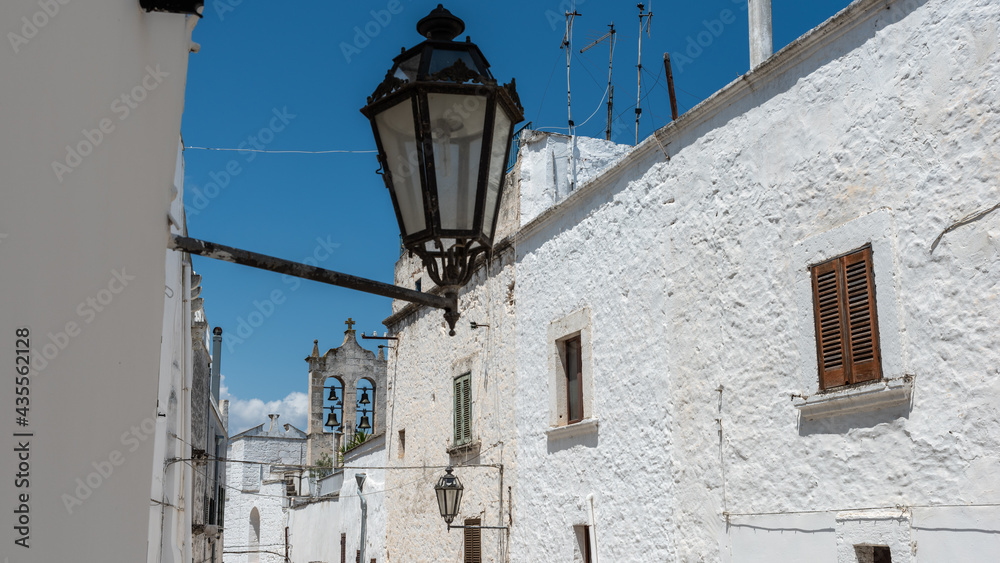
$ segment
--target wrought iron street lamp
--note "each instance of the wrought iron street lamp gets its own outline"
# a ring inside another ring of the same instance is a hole
[[[445,474],[440,478],[435,486],[435,492],[440,513],[447,524],[449,530],[453,528],[486,529],[508,529],[508,526],[481,526],[453,525],[452,523],[459,513],[464,489],[458,477],[453,474],[453,467],[448,466]]]
[[[507,162],[515,124],[524,118],[513,79],[502,87],[490,72],[489,65],[479,48],[467,38],[463,43],[453,39],[464,31],[465,23],[440,5],[417,24],[417,30],[428,39],[413,48],[403,50],[361,111],[371,121],[384,181],[391,195],[405,248],[420,257],[432,281],[443,289],[445,295],[453,295],[471,279],[476,257],[492,248]],[[458,317],[446,315],[453,328]]]
[[[453,475],[453,468],[449,466],[446,470],[446,474],[440,478],[435,487],[435,491],[440,513],[450,528],[454,518],[458,515],[464,488],[457,476]]]
[[[187,237],[173,235],[169,248],[443,309],[453,336],[458,318],[457,293],[472,277],[476,258],[492,248],[514,125],[524,118],[514,81],[501,86],[490,72],[488,63],[478,47],[467,38],[462,43],[453,39],[464,31],[464,23],[440,5],[417,24],[417,29],[427,40],[395,57],[394,64],[361,111],[371,121],[385,184],[389,190],[405,248],[420,257],[432,281],[441,288],[441,295],[416,291]]]

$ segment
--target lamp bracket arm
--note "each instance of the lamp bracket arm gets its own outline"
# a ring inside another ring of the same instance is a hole
[[[283,274],[391,298],[402,300],[445,310],[457,316],[458,310],[457,295],[453,293],[442,295],[420,292],[385,283],[248,251],[202,240],[178,235],[171,235],[168,245],[169,249]]]

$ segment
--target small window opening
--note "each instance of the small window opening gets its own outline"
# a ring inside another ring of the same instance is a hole
[[[886,546],[854,545],[858,563],[892,563],[890,548]]]
[[[398,431],[398,458],[402,460],[405,456],[405,429],[403,429]]]

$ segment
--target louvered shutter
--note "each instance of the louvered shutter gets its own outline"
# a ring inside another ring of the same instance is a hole
[[[463,403],[463,410],[462,412],[463,422],[462,426],[463,430],[463,441],[467,442],[471,441],[471,375],[467,374],[463,379],[462,389]]]
[[[812,267],[812,278],[820,383],[822,390],[847,384],[847,373],[846,364],[847,360],[845,332],[841,313],[843,300],[839,261],[837,259]]]
[[[848,331],[850,371],[849,377],[851,384],[881,379],[877,321],[871,253],[870,247],[865,249],[842,258],[844,275],[846,300],[845,304],[846,324]]]
[[[342,532],[341,537],[341,563],[347,563],[346,556],[346,534]]]
[[[454,388],[453,392],[454,402],[454,436],[453,443],[457,445],[462,443],[462,438],[463,434],[462,427],[462,377],[454,379]]]
[[[464,528],[464,563],[481,563],[481,529],[477,528]],[[475,519],[465,519],[465,526],[481,526],[481,519]]]
[[[471,374],[466,374],[459,377],[454,380],[454,443],[457,445],[465,444],[471,440]]]

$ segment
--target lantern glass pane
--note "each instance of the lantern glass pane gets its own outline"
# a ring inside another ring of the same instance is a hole
[[[419,53],[402,62],[398,65],[394,73],[394,77],[410,82],[415,81],[420,61],[420,55]]]
[[[411,99],[404,100],[382,111],[375,116],[375,122],[385,155],[391,179],[391,185],[398,204],[403,223],[402,227],[404,236],[424,230],[426,226],[425,212],[421,187],[419,163]]]
[[[490,163],[485,204],[485,209],[483,221],[483,231],[488,240],[493,238],[493,220],[496,209],[499,204],[501,183],[506,165],[506,151],[510,141],[509,137],[511,124],[511,120],[501,106],[497,103],[490,157]]]
[[[447,516],[446,494],[445,490],[438,489],[435,491],[437,497],[439,508],[440,513],[443,518]]]
[[[428,70],[428,74],[432,75],[453,65],[460,59],[467,68],[478,72],[478,69],[469,52],[465,50],[452,50],[435,48],[432,53]]]
[[[485,96],[430,93],[427,97],[432,136],[438,200],[440,215],[440,229],[445,230],[469,230],[473,229],[487,101]]]

